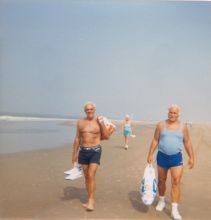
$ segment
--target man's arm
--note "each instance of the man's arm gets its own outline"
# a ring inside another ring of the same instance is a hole
[[[79,126],[79,122],[78,120],[76,131],[76,135],[74,141],[73,148],[72,159],[72,163],[78,162],[77,161],[78,157],[77,159],[78,150],[80,143],[80,137]]]
[[[184,140],[184,145],[187,153],[189,157],[188,164],[190,169],[192,169],[194,165],[194,155],[191,142],[190,140],[189,133],[187,127],[187,126],[186,124],[183,128],[184,139],[183,142]]]
[[[161,123],[159,123],[156,127],[153,139],[152,140],[149,151],[147,159],[147,161],[149,164],[153,162],[153,155],[157,147],[159,140],[160,133],[161,127]]]

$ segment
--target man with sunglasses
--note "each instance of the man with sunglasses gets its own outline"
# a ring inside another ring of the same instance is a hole
[[[79,120],[77,124],[77,129],[73,147],[72,161],[73,163],[77,162],[82,165],[83,173],[84,173],[86,189],[88,194],[88,199],[87,203],[83,205],[87,211],[94,211],[94,195],[96,188],[95,176],[97,169],[100,164],[100,160],[102,149],[100,144],[101,140],[108,139],[110,135],[103,121],[103,116],[96,117],[95,114],[96,108],[95,104],[91,102],[87,102],[84,106],[84,109],[86,116],[85,118]]]

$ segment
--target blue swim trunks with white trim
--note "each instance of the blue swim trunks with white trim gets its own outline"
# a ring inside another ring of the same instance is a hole
[[[163,169],[167,170],[172,167],[182,166],[183,165],[183,161],[182,152],[178,152],[178,153],[173,155],[169,155],[165,154],[160,151],[158,151],[157,156],[157,165],[163,168]]]

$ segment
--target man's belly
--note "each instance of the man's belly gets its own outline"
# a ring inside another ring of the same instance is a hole
[[[94,136],[96,137],[90,136],[86,136],[81,138],[81,142],[80,144],[85,147],[92,147],[97,145],[100,144],[100,139],[99,135],[98,137]]]

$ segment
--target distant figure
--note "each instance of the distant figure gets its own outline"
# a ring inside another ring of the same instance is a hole
[[[132,137],[136,137],[134,136],[136,135],[132,134],[131,121],[130,117],[129,115],[125,115],[125,118],[123,127],[123,131],[124,139],[125,143],[124,148],[127,150],[129,146],[128,145],[130,135]]]
[[[147,162],[152,164],[153,160],[153,154],[158,146],[157,160],[158,174],[158,181],[159,201],[156,207],[156,211],[162,211],[165,207],[165,197],[167,173],[170,169],[171,179],[171,186],[172,184],[171,193],[172,209],[171,214],[173,219],[177,220],[181,220],[182,218],[178,210],[178,204],[180,197],[180,181],[182,176],[183,170],[183,158],[182,154],[183,144],[189,157],[188,163],[190,170],[194,165],[194,157],[192,147],[189,136],[188,130],[186,124],[181,123],[178,119],[180,114],[180,107],[177,105],[171,105],[168,110],[168,119],[162,122],[159,122],[157,125],[148,155]]]
[[[93,211],[94,207],[94,195],[96,188],[95,175],[100,161],[102,149],[100,144],[101,140],[109,138],[110,134],[105,125],[102,116],[95,118],[95,112],[96,108],[94,103],[88,101],[84,106],[84,110],[86,114],[86,117],[78,121],[77,126],[76,136],[74,142],[72,158],[72,162],[74,163],[78,161],[79,164],[82,164],[82,167],[85,179],[86,188],[88,195],[88,200],[86,204],[83,204],[87,211]]]
[[[190,125],[191,128],[193,124],[193,123],[191,120],[188,124]]]

